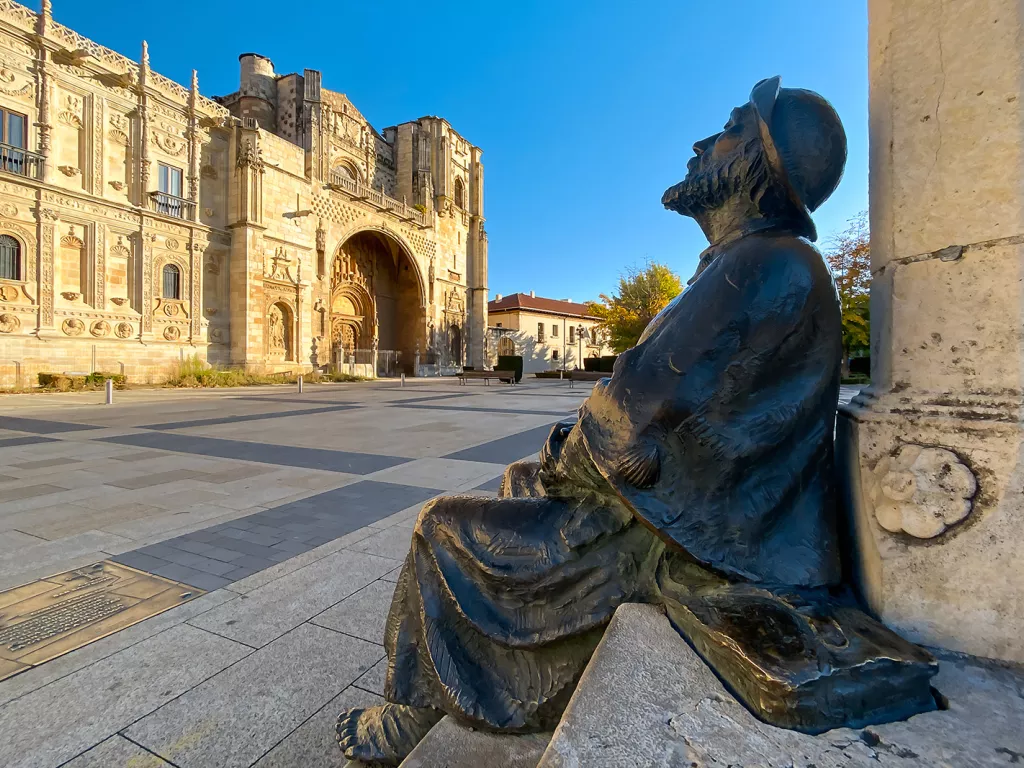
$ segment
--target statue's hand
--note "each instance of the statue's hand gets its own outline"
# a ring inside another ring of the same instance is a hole
[[[542,448],[540,456],[541,460],[541,464],[544,469],[551,471],[557,464],[561,451],[562,446],[576,422],[567,420],[557,423],[552,429],[546,442]]]

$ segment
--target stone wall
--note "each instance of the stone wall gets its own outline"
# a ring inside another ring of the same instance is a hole
[[[11,363],[0,367],[0,386],[30,385],[39,371],[84,369],[96,359],[125,370],[135,380],[160,379],[184,356],[252,368],[307,369],[329,363],[330,270],[345,240],[362,231],[380,232],[419,288],[399,300],[416,308],[403,333],[411,356],[428,355],[431,334],[459,326],[467,359],[482,362],[486,307],[486,234],[483,229],[480,152],[436,117],[376,132],[344,95],[319,89],[319,72],[278,76],[268,58],[251,53],[240,56],[240,91],[215,101],[200,95],[196,77],[188,89],[150,70],[145,43],[137,63],[11,1],[0,5],[0,107],[26,116],[27,136],[23,165],[0,170],[0,233],[16,238],[21,251],[19,274],[0,282],[0,336]],[[423,138],[426,152],[402,159],[395,146],[399,132]],[[398,197],[398,178],[424,179],[420,203]],[[161,173],[181,176],[180,192],[172,197],[158,195]],[[177,294],[163,296],[163,268],[178,270]],[[345,164],[359,187],[333,184],[331,175]],[[454,177],[464,178],[462,205],[455,205]]]

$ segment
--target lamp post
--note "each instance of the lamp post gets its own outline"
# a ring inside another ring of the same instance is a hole
[[[584,326],[580,323],[577,328],[577,338],[579,347],[578,362],[577,364],[579,368],[582,366],[583,358],[583,334],[585,330]]]

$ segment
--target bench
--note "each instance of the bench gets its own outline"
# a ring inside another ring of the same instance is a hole
[[[574,387],[574,382],[579,381],[599,381],[600,379],[610,377],[610,373],[603,372],[575,370],[569,372],[568,376],[570,389]]]
[[[457,374],[460,384],[465,386],[467,379],[483,379],[488,387],[490,379],[508,379],[511,385],[515,386],[515,371],[511,370],[504,370],[482,371],[470,370]]]

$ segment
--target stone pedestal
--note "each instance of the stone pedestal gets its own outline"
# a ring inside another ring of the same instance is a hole
[[[1015,0],[870,0],[870,167],[872,283],[872,386],[841,411],[837,427],[856,548],[855,574],[869,607],[885,622],[912,641],[1000,659],[1024,661],[1024,453],[1022,449],[1021,410],[1024,373],[1024,53],[1019,43],[1024,8]]]

